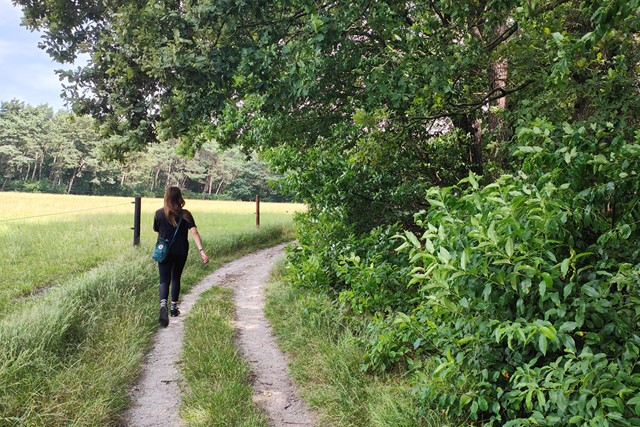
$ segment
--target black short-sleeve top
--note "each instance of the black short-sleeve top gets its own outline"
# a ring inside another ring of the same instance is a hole
[[[170,249],[170,254],[181,256],[187,256],[189,248],[188,235],[188,230],[196,226],[194,219],[189,211],[182,209],[182,215],[183,219],[177,234],[175,240]],[[159,232],[160,237],[171,240],[176,229],[166,218],[164,213],[164,209],[162,208],[156,211],[154,216],[153,229],[154,231]]]

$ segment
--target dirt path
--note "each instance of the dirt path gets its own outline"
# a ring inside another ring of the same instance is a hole
[[[201,294],[213,285],[229,287],[234,290],[234,300],[236,307],[236,327],[238,334],[238,344],[244,357],[250,362],[253,377],[254,399],[264,410],[273,426],[313,426],[312,416],[299,398],[289,375],[285,357],[277,347],[270,327],[264,315],[264,289],[275,261],[283,254],[283,244],[244,257],[226,264],[208,276],[183,297],[180,307],[181,315],[176,318],[170,318],[170,325],[165,329],[160,329],[154,338],[154,345],[143,364],[138,382],[130,394],[132,405],[125,415],[125,425],[134,427],[169,426],[180,426],[179,409],[181,401],[179,384],[181,380],[178,367],[184,332],[184,319]]]

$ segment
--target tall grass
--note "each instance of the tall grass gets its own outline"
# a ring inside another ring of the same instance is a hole
[[[151,218],[160,201],[143,203],[143,229],[140,248],[131,247],[132,206],[125,206],[127,199],[60,196],[2,194],[2,198],[17,209],[3,210],[0,215],[0,288],[10,288],[1,295],[11,302],[3,301],[0,333],[0,426],[117,425],[119,415],[128,403],[127,392],[136,375],[152,334],[157,327],[157,266],[149,257],[155,236],[151,229]],[[198,262],[196,251],[192,251],[183,278],[185,292],[214,268],[223,262],[246,252],[290,239],[290,217],[285,206],[274,206],[273,222],[262,220],[263,226],[257,231],[251,220],[254,212],[231,212],[238,204],[222,206],[220,202],[186,202],[193,212],[213,265],[205,266]],[[24,289],[32,290],[49,286],[48,292],[24,299]],[[75,213],[26,219],[33,216],[65,211],[75,209]],[[113,212],[104,213],[104,206],[117,203]],[[20,285],[22,277],[30,277],[26,289]],[[12,257],[7,265],[7,255],[13,252],[20,254]],[[32,269],[43,269],[30,276]],[[96,213],[90,206],[100,206]],[[270,210],[262,205],[263,213]],[[57,251],[47,249],[53,245]]]
[[[449,420],[443,413],[435,411],[420,414],[408,380],[397,374],[370,375],[362,372],[360,368],[365,356],[357,342],[359,327],[356,322],[347,322],[327,296],[302,289],[293,289],[281,276],[282,266],[268,288],[266,314],[271,322],[280,347],[289,354],[291,373],[299,385],[306,400],[318,412],[320,425],[337,427],[412,426],[441,427],[458,424]]]

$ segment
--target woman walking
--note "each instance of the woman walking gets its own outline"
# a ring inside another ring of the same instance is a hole
[[[185,204],[180,188],[173,186],[166,189],[164,197],[164,207],[156,211],[154,218],[153,229],[158,232],[160,237],[170,240],[176,232],[175,239],[169,250],[169,254],[164,261],[158,263],[160,280],[159,289],[160,306],[159,323],[164,327],[168,326],[169,320],[168,314],[174,317],[179,315],[178,302],[181,277],[187,258],[189,247],[187,230],[190,230],[204,264],[208,263],[209,259],[205,252],[192,214],[183,208]],[[170,309],[166,308],[169,294],[169,288],[171,292],[171,302]]]

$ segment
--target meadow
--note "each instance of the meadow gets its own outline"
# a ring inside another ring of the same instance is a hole
[[[162,199],[142,198],[140,245],[133,248],[133,219],[134,211],[133,198],[86,196],[2,192],[3,207],[0,211],[0,305],[0,311],[5,312],[26,297],[39,294],[95,267],[105,262],[118,259],[129,259],[151,251],[157,235],[152,229],[153,213],[162,206]],[[255,231],[255,202],[187,200],[186,208],[193,213],[205,247],[212,243],[230,245],[242,235],[251,234]],[[261,228],[270,229],[279,227],[290,228],[292,223],[292,213],[301,209],[301,205],[291,204],[261,203]]]
[[[4,204],[0,214],[0,308],[3,314],[0,326],[0,425],[117,425],[119,416],[128,404],[127,391],[135,379],[141,362],[157,327],[157,268],[150,255],[156,236],[152,229],[153,212],[163,205],[161,199],[142,199],[141,245],[133,247],[133,208],[132,198],[0,193]],[[196,251],[192,251],[183,278],[183,287],[186,291],[223,262],[260,248],[292,239],[292,214],[303,209],[300,205],[261,203],[261,228],[255,227],[255,203],[187,200],[186,208],[193,213],[206,250],[212,261],[207,267],[199,262]]]

